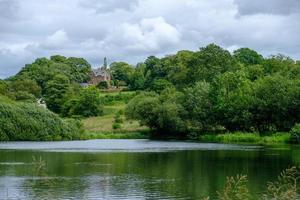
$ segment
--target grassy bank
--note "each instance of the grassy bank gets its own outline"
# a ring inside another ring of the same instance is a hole
[[[126,104],[125,100],[121,99],[113,102],[108,102],[107,105],[104,105],[103,115],[101,116],[87,118],[82,120],[84,126],[85,132],[84,136],[83,134],[81,139],[142,139],[149,138],[149,128],[141,125],[135,120],[129,120],[125,118],[124,113],[125,108]],[[119,117],[122,121],[118,123],[120,125],[117,128],[113,126],[115,122],[116,114],[121,113]],[[107,99],[116,97],[120,93],[105,93]],[[122,92],[122,96],[127,95],[127,96],[131,95],[131,92]]]
[[[81,139],[148,139],[149,137],[149,133],[148,131],[130,132],[119,132],[116,131],[112,132],[89,132],[83,135]]]
[[[199,136],[198,141],[204,142],[225,143],[238,143],[259,144],[282,144],[289,143],[290,139],[290,134],[288,133],[276,133],[269,135],[261,135],[257,133],[248,133],[234,132],[236,133],[216,134],[207,134]]]

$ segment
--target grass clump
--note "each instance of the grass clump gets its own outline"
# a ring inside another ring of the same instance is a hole
[[[215,134],[210,134],[200,135],[198,139],[199,141],[206,142],[227,143],[246,143],[263,144],[284,143],[289,143],[290,141],[290,134],[288,133],[277,133],[269,135],[262,136],[258,133],[251,133],[233,132],[235,133]]]
[[[98,132],[88,133],[81,137],[81,139],[148,139],[149,137],[149,135],[148,131],[130,132],[124,132],[120,131],[118,132]]]
[[[226,183],[221,191],[217,191],[217,200],[299,200],[300,198],[299,188],[300,172],[300,167],[291,167],[281,172],[276,181],[268,183],[266,191],[262,194],[258,194],[255,198],[248,188],[247,184],[248,180],[246,175],[239,175],[235,177],[227,177]],[[210,200],[209,196],[202,199],[203,200]]]

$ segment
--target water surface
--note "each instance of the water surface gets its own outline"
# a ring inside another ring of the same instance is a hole
[[[215,191],[220,189],[223,185],[227,176],[239,174],[247,174],[249,179],[249,185],[252,192],[257,194],[263,191],[267,182],[275,179],[281,170],[293,165],[299,165],[300,159],[300,148],[296,146],[288,146],[270,147],[239,145],[206,144],[187,142],[172,142],[141,140],[90,140],[88,141],[54,142],[8,142],[0,143],[0,199],[197,199],[209,195],[214,197]]]

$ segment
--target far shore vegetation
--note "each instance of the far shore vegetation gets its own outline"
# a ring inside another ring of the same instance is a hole
[[[195,51],[182,50],[173,55],[169,55],[161,58],[150,56],[144,61],[134,66],[124,62],[114,62],[106,69],[105,73],[110,73],[111,79],[94,84],[90,84],[92,70],[91,66],[85,59],[56,55],[49,58],[38,58],[32,64],[27,64],[15,75],[4,80],[0,80],[0,141],[28,140],[35,141],[43,141],[89,139],[103,139],[114,138],[118,139],[139,138],[190,140],[202,142],[237,143],[271,144],[280,143],[300,143],[300,62],[281,54],[264,57],[254,50],[247,48],[241,48],[231,53],[214,43]]]

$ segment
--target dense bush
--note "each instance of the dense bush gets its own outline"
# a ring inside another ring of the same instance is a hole
[[[59,117],[55,114],[49,111],[34,104],[24,103],[19,103],[13,102],[4,98],[1,98],[0,105],[0,140],[10,141],[23,140],[37,141],[46,140],[64,140],[79,139],[82,132],[81,125],[80,121],[72,120],[64,120]]]
[[[71,117],[72,116],[84,116],[82,117],[96,116],[101,115],[103,112],[103,105],[101,102],[99,95],[99,90],[95,87],[90,87],[82,89],[80,89],[78,94],[74,94],[71,96],[66,96],[67,100],[65,102],[62,107],[62,115]]]
[[[178,103],[176,99],[178,94],[176,92],[175,94],[166,90],[160,97],[154,93],[143,93],[138,95],[129,102],[126,108],[125,113],[128,118],[134,119],[138,119],[142,125],[146,125],[154,130],[158,133],[164,134],[166,136],[183,136],[186,131],[186,125],[183,119],[184,114],[184,110],[182,106]]]
[[[97,87],[100,89],[107,89],[108,88],[108,84],[107,81],[102,81],[98,83]]]
[[[116,102],[120,102],[120,101],[128,103],[126,102],[128,102],[138,94],[135,92],[120,92],[116,94],[114,93],[115,94],[106,93],[108,94],[102,93],[102,96],[100,98],[100,102],[105,105],[112,105],[116,103]]]
[[[291,134],[290,138],[290,142],[295,143],[299,143],[300,141],[300,125],[299,123],[297,124],[291,129],[290,134]]]

